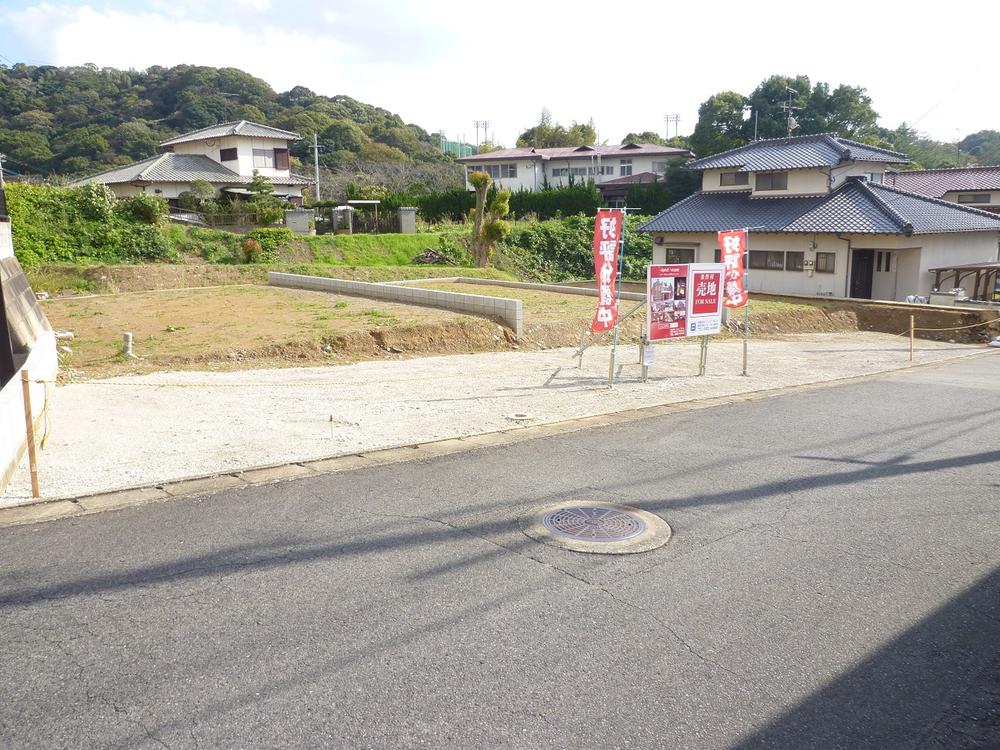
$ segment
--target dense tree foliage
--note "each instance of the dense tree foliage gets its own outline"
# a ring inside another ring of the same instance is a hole
[[[757,138],[774,138],[788,135],[787,105],[790,101],[796,125],[792,134],[803,135],[831,132],[841,136],[906,153],[914,161],[910,168],[935,168],[961,166],[978,163],[1000,163],[1000,132],[984,131],[969,136],[958,144],[944,143],[921,137],[916,130],[904,123],[893,131],[877,125],[878,116],[864,87],[841,85],[833,89],[826,83],[818,82],[814,85],[807,76],[790,77],[774,75],[761,82],[751,94],[745,96],[736,92],[720,92],[701,104],[698,122],[690,141],[697,156],[706,156],[743,145]]]
[[[983,130],[965,137],[958,145],[959,149],[975,158],[978,163],[986,165],[995,165],[1000,164],[1000,132],[993,130]]]
[[[420,181],[439,187],[460,182],[461,169],[440,152],[437,138],[388,111],[344,96],[325,97],[300,86],[278,94],[266,82],[237,69],[182,65],[170,68],[155,66],[143,71],[123,71],[112,68],[14,65],[0,67],[0,149],[8,156],[8,167],[18,172],[48,175],[82,175],[154,155],[157,144],[178,134],[222,122],[244,119],[298,132],[304,139],[292,146],[292,154],[308,167],[312,161],[312,135],[319,136],[321,164],[335,172],[364,171],[370,163],[396,162],[422,167]]]
[[[595,144],[597,139],[596,129],[592,120],[585,124],[573,122],[569,128],[554,122],[551,114],[548,109],[543,109],[538,123],[521,134],[517,140],[517,146],[543,148],[583,146]]]

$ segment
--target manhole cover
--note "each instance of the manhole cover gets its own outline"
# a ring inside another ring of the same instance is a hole
[[[660,517],[647,511],[629,506],[589,501],[584,501],[543,507],[521,519],[522,532],[536,541],[574,551],[608,554],[624,554],[649,551],[665,544],[671,536],[670,526]]]
[[[615,508],[591,506],[557,508],[544,514],[542,518],[542,525],[554,534],[572,539],[607,543],[627,540],[641,534],[646,528],[645,522],[636,514]]]

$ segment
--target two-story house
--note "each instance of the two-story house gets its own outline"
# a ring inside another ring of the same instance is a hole
[[[77,185],[93,182],[105,183],[119,198],[144,193],[154,194],[174,203],[180,194],[191,189],[191,183],[200,180],[210,182],[218,194],[245,195],[255,169],[275,186],[274,195],[299,205],[302,200],[302,187],[310,183],[308,179],[291,173],[289,159],[289,143],[300,139],[299,134],[247,121],[239,121],[220,124],[183,134],[159,144],[162,153],[148,159],[113,169],[79,180]]]
[[[903,172],[886,172],[886,183],[906,191],[949,201],[1000,214],[1000,166],[978,166],[973,167],[907,171]]]
[[[927,294],[936,277],[929,269],[998,261],[1000,216],[970,207],[909,192],[887,185],[886,170],[909,161],[905,155],[827,134],[756,141],[732,150],[690,162],[687,167],[702,171],[702,190],[671,207],[641,226],[638,231],[653,234],[653,263],[714,262],[718,256],[717,231],[749,228],[749,279],[750,291],[896,300],[915,294]]]
[[[471,190],[467,176],[476,171],[487,172],[498,185],[516,192],[520,190],[534,191],[549,187],[557,187],[593,180],[599,187],[602,183],[615,180],[620,184],[622,178],[633,178],[638,182],[643,182],[642,175],[663,175],[670,159],[689,157],[692,152],[683,149],[653,144],[626,143],[621,145],[601,145],[555,148],[519,147],[472,155],[458,159],[466,168],[466,187]]]

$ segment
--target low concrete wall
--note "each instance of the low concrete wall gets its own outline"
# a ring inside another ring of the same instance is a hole
[[[456,282],[460,283],[485,285],[527,289],[567,294],[571,294],[598,297],[600,292],[595,288],[591,288],[558,284],[548,284],[508,281],[504,280],[484,279],[464,277],[457,277]],[[647,296],[643,293],[622,290],[620,295],[621,299],[639,301],[644,301]]]
[[[268,272],[269,285],[345,294],[408,304],[427,306],[468,314],[479,315],[498,319],[511,329],[517,338],[523,337],[523,305],[521,300],[423,289],[395,284],[382,284],[276,272]]]

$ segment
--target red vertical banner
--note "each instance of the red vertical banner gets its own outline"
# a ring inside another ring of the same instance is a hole
[[[747,232],[743,230],[718,232],[718,240],[721,253],[721,258],[725,271],[723,303],[726,308],[739,308],[745,306],[748,301],[748,295],[744,281],[745,270],[744,261],[747,245]]]
[[[618,312],[615,288],[619,262],[619,248],[622,230],[623,212],[614,210],[599,210],[596,219],[593,246],[595,275],[599,297],[598,309],[592,322],[591,332],[602,333],[612,329],[617,324]]]

